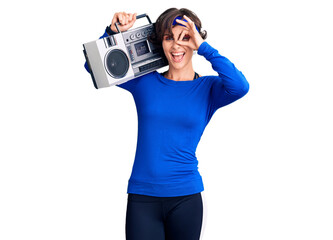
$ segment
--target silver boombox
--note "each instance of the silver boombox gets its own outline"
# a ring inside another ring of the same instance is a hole
[[[155,45],[148,41],[147,37],[154,31],[154,27],[148,15],[143,14],[136,17],[136,19],[147,17],[149,24],[144,26],[129,30],[125,32],[120,32],[116,22],[116,27],[119,33],[94,41],[83,44],[83,50],[91,75],[94,85],[96,89],[120,84],[158,69],[167,65],[168,63],[164,56],[163,49]]]

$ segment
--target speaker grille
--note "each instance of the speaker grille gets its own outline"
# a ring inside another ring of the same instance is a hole
[[[129,67],[129,62],[127,56],[123,51],[118,49],[113,49],[115,50],[111,50],[107,55],[105,61],[106,67],[110,75],[115,78],[121,78],[125,76],[128,71]]]

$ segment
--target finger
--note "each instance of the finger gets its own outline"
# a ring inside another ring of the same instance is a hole
[[[132,17],[132,21],[129,22],[129,27],[132,27],[134,24],[136,20],[136,14]]]
[[[188,17],[185,15],[182,17],[187,20],[192,29],[196,29],[195,23]]]
[[[123,23],[121,24],[126,25],[127,25],[128,18],[127,13],[124,12],[122,13],[123,17]]]
[[[188,41],[185,41],[183,40],[186,34],[186,33],[184,30],[179,36],[177,40],[176,41],[177,44],[184,46],[189,46],[188,43]]]
[[[132,22],[133,18],[133,14],[131,13],[128,14],[129,20],[129,22]]]
[[[185,35],[183,30],[178,36],[177,41],[182,41],[182,40]]]
[[[185,15],[183,15],[184,20],[185,19],[190,23],[194,22],[190,19],[190,18]]]
[[[126,25],[127,14],[124,12],[122,12],[122,23],[120,24],[125,25]]]
[[[126,15],[126,24],[129,24],[131,21],[131,15],[132,14],[128,13]]]
[[[130,20],[129,23],[134,24],[135,20],[136,22],[136,17],[137,13],[133,13],[135,14],[130,14],[131,18],[130,16]]]
[[[182,31],[178,38],[178,41],[182,41],[185,36],[187,33],[187,31]]]
[[[114,15],[111,23],[113,24],[117,22],[119,22],[119,13],[115,13]]]
[[[188,41],[183,41],[179,40],[178,39],[177,44],[183,46],[191,47],[190,44],[190,42]]]
[[[121,25],[123,25],[123,15],[120,13],[118,16],[118,20]]]
[[[127,23],[127,15],[125,12],[123,15],[123,21],[124,21],[123,25],[126,25]]]
[[[176,19],[176,20],[178,23],[183,25],[187,28],[191,27],[190,26],[189,23],[179,19]]]
[[[182,17],[191,25],[195,24],[194,23],[190,18],[185,15]]]

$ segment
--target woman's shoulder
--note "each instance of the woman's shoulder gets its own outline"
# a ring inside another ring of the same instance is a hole
[[[218,76],[214,75],[203,75],[201,76],[200,74],[200,78],[203,80],[201,81],[207,84],[211,84],[217,81],[221,81],[221,80]]]
[[[153,72],[140,76],[136,77],[125,82],[117,85],[117,86],[127,90],[131,92],[134,92],[135,89],[139,87],[143,87],[150,82],[152,78],[156,78],[155,73]]]
[[[138,85],[146,87],[146,85],[148,85],[152,83],[152,81],[156,81],[156,80],[158,77],[159,73],[157,71],[153,71],[153,72],[148,73],[141,76],[134,78],[136,79],[130,80],[134,82]]]

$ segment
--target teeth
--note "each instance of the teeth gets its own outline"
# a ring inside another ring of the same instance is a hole
[[[185,53],[172,53],[172,55],[177,56],[183,55]]]

